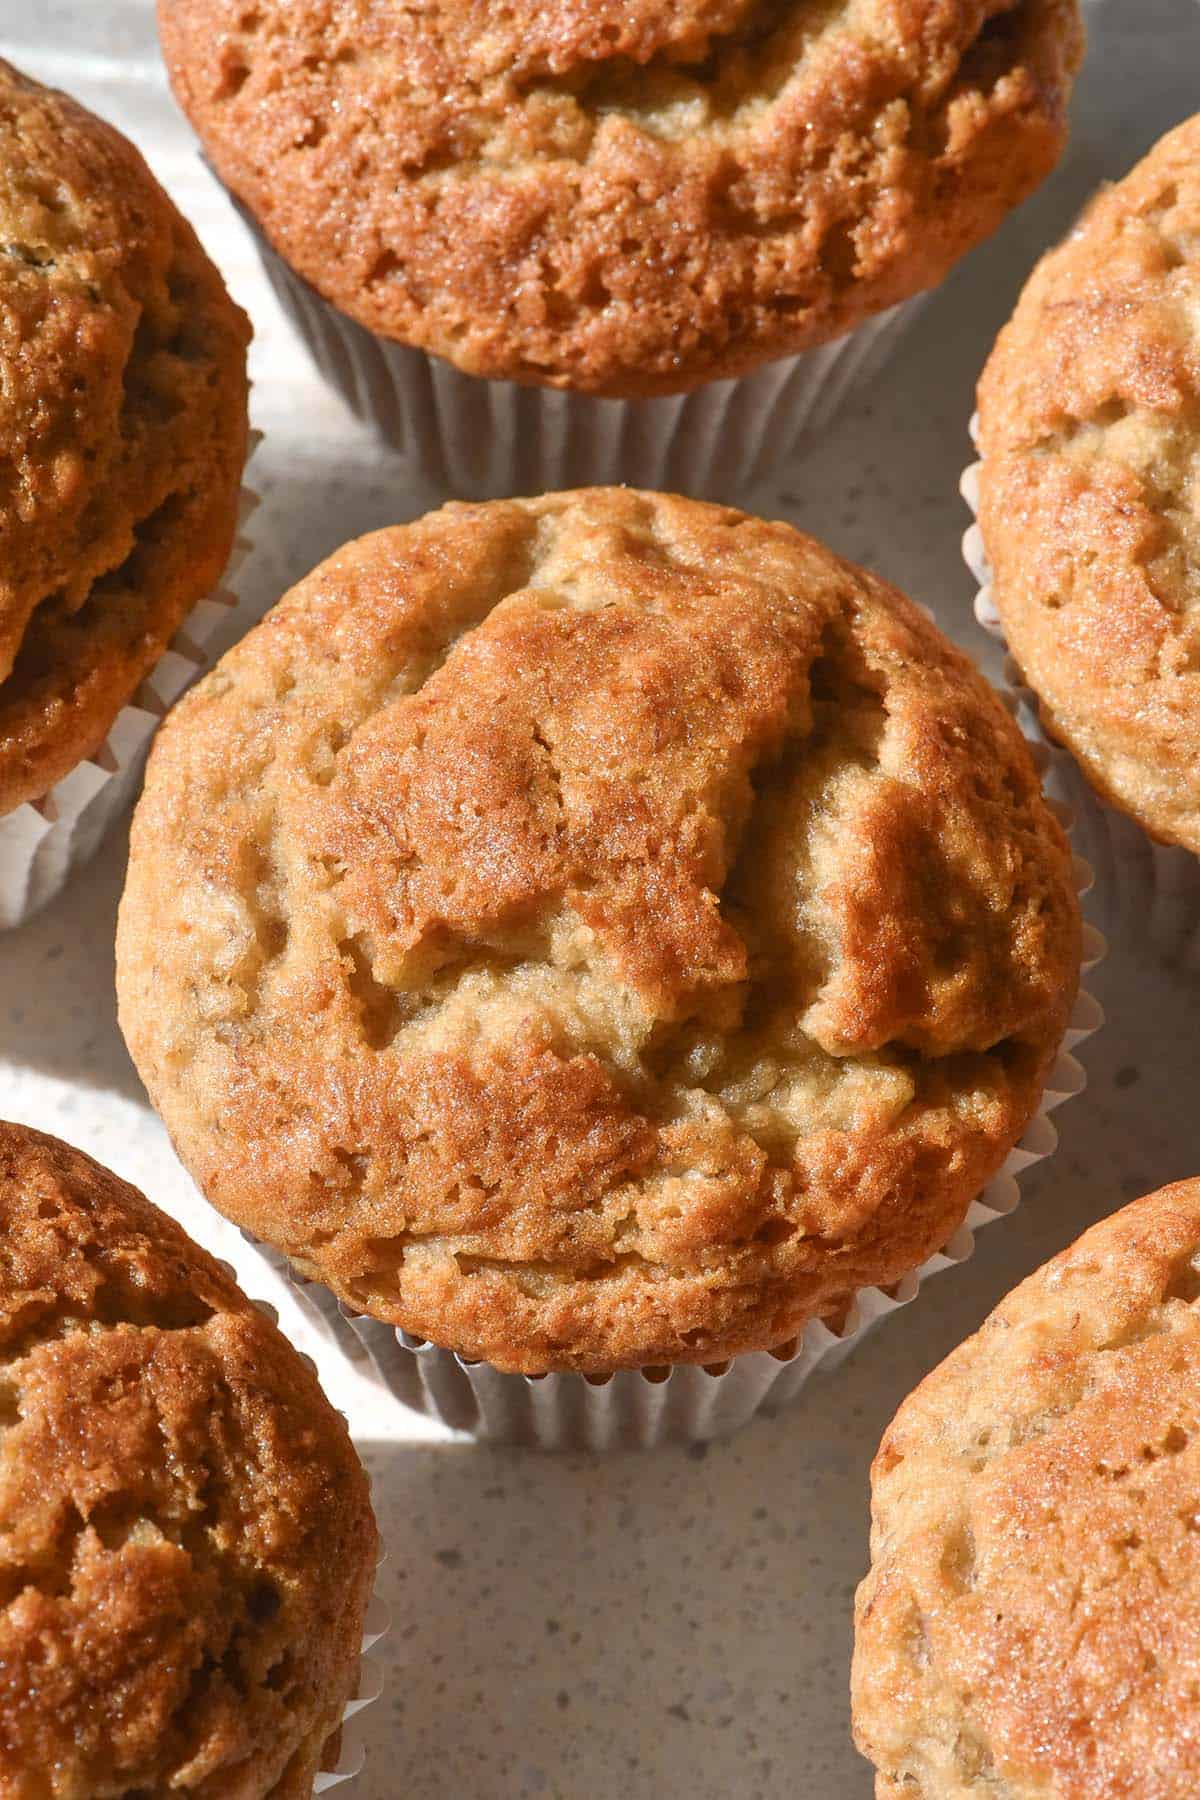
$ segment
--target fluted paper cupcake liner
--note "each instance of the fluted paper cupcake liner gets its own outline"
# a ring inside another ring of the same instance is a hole
[[[825,346],[771,363],[739,379],[715,381],[684,395],[637,400],[616,400],[470,376],[446,361],[375,335],[334,308],[286,264],[243,210],[275,292],[326,381],[432,485],[452,496],[484,499],[617,482],[728,501],[785,472],[807,439],[822,431],[851,394],[868,386],[923,302],[924,295],[902,303]]]
[[[389,1611],[376,1587],[369,1601],[363,1621],[359,1677],[354,1696],[345,1705],[340,1725],[327,1747],[327,1767],[323,1766],[314,1781],[313,1794],[320,1795],[348,1781],[361,1772],[365,1761],[365,1751],[358,1719],[361,1713],[379,1698],[383,1687],[382,1663],[372,1653],[391,1628]],[[252,1304],[275,1325],[279,1322],[279,1311],[272,1303],[250,1296]],[[217,1259],[220,1267],[237,1283],[240,1279],[234,1266],[223,1259]],[[302,1362],[315,1374],[320,1374],[313,1358],[301,1351],[296,1351]],[[386,1560],[386,1553],[381,1545],[376,1567],[381,1568]]]
[[[1096,874],[1093,910],[1104,929],[1150,945],[1168,963],[1200,973],[1200,859],[1184,849],[1155,842],[1133,819],[1104,801],[1091,786],[1073,755],[1052,737],[1035,693],[1029,688],[1010,649],[992,593],[992,575],[979,523],[973,523],[964,534],[962,554],[978,586],[974,609],[978,622],[1005,650],[1005,678],[1019,700],[1018,718],[1026,735],[1043,747],[1048,760],[1046,789],[1068,807],[1074,817],[1074,839]],[[977,511],[980,462],[966,468],[959,487],[973,515]]]
[[[101,746],[38,800],[24,803],[0,818],[0,930],[24,924],[63,890],[72,874],[88,861],[111,826],[131,804],[137,792],[152,737],[166,711],[207,666],[209,644],[238,605],[238,596],[227,584],[251,548],[250,539],[240,533],[259,501],[257,494],[243,486],[239,504],[239,533],[220,585],[193,607],[129,702],[118,713]],[[251,455],[261,436],[251,433]]]

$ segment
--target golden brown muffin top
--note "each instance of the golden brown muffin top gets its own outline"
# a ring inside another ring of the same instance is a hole
[[[873,1567],[859,1594],[854,1679],[856,1732],[861,1749],[877,1763],[879,1800],[976,1800],[1194,1800],[1200,1761],[1200,1180],[1161,1189],[1104,1220],[1021,1285],[906,1401],[884,1438],[873,1468]]]
[[[1200,853],[1200,116],[1171,131],[1124,180],[1099,195],[1072,236],[1040,263],[992,354],[980,386],[981,449],[980,520],[994,578],[994,594],[1012,649],[1042,703],[1050,729],[1073,751],[1096,790],[1161,840]]]
[[[250,328],[191,232],[131,144],[62,94],[40,87],[0,62],[0,736],[0,815],[44,792],[94,749],[191,607],[217,582],[232,543],[247,431],[245,357]]]
[[[1064,146],[1066,103],[1083,44],[1076,0],[616,0],[440,0],[416,9],[366,0],[159,0],[160,29],[172,83],[223,180],[253,213],[280,254],[331,302],[371,330],[439,354],[471,373],[619,396],[675,392],[820,343],[937,281],[1051,170]]]
[[[66,1144],[19,1126],[0,1123],[0,1794],[4,1800],[122,1800],[169,1793],[204,1800],[308,1800],[323,1751],[357,1685],[361,1625],[375,1560],[375,1532],[365,1476],[345,1428],[305,1364],[214,1261],[136,1191]]]
[[[289,595],[166,723],[138,813],[119,931],[121,1015],[127,1042],[182,1155],[211,1200],[359,1308],[500,1367],[529,1370],[700,1361],[781,1343],[867,1282],[895,1280],[942,1244],[1029,1119],[1076,990],[1081,930],[1068,853],[1017,729],[968,662],[900,595],[794,530],[716,507],[621,488],[458,506],[346,546]]]

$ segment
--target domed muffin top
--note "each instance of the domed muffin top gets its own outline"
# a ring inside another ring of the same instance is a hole
[[[245,360],[250,328],[193,235],[130,142],[60,93],[43,88],[0,62],[0,523],[0,815],[43,793],[96,748],[189,609],[218,581],[232,542],[247,433]]]
[[[218,171],[290,264],[334,304],[373,331],[437,352],[471,373],[609,394],[673,393],[824,341],[936,281],[1052,169],[1065,139],[1065,104],[1082,48],[1077,0],[670,0],[518,0],[503,7],[453,0],[411,9],[367,0],[159,0],[160,31],[173,85]]]
[[[367,1482],[344,1427],[300,1358],[212,1260],[134,1190],[66,1144],[5,1123],[0,1135],[0,1792],[19,1800],[100,1800],[171,1792],[218,1800],[307,1800],[326,1745],[358,1680],[361,1623],[376,1557]]]
[[[1029,1119],[1077,987],[1081,932],[1069,854],[1017,727],[964,658],[900,595],[790,528],[682,499],[602,488],[533,500],[457,506],[347,546],[296,588],[172,715],[159,737],[138,814],[119,928],[120,1014],[130,1049],[182,1155],[211,1199],[358,1307],[505,1368],[601,1367],[721,1356],[778,1343],[870,1281],[892,1281],[942,1244]]]
[[[854,1681],[858,1744],[879,1768],[877,1795],[944,1800],[991,1792],[1015,1800],[1191,1800],[1198,1766],[1200,1646],[1200,1181],[1188,1181],[1146,1197],[1098,1224],[1009,1295],[975,1336],[957,1349],[906,1401],[886,1434],[874,1465],[873,1568],[860,1591]]]
[[[994,574],[994,596],[1015,655],[1040,698],[1048,726],[1075,754],[1095,788],[1160,840],[1200,851],[1200,126],[1200,116],[1171,131],[1124,180],[1101,192],[1073,234],[1039,264],[993,353],[980,385],[980,522]]]

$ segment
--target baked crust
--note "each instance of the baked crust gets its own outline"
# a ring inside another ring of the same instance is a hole
[[[1041,702],[1049,730],[1072,750],[1095,789],[1160,840],[1200,853],[1200,518],[1196,472],[1200,431],[1200,117],[1170,132],[1126,179],[1099,194],[1074,234],[1039,264],[987,365],[979,390],[982,453],[980,521],[994,574],[994,597],[1014,653]]]
[[[365,1],[333,8],[319,0],[159,0],[160,32],[173,86],[223,180],[256,217],[278,252],[329,301],[372,331],[431,351],[473,374],[612,395],[676,393],[825,341],[936,282],[1051,171],[1065,143],[1065,106],[1083,47],[1077,0],[617,0],[518,0],[500,9],[481,0],[445,0],[418,10]]]
[[[1081,930],[1068,850],[1015,725],[967,662],[903,597],[790,528],[678,498],[598,488],[526,501],[456,506],[350,544],[303,581],[172,715],[158,738],[136,822],[118,940],[121,1022],[134,1059],[185,1161],[211,1200],[358,1308],[504,1369],[605,1368],[719,1358],[783,1342],[866,1283],[894,1281],[943,1244],[1031,1116],[1076,991]]]
[[[859,1591],[853,1684],[856,1740],[877,1766],[879,1800],[966,1800],[983,1794],[1033,1800],[1192,1800],[1200,1773],[1200,1315],[1200,1180],[1162,1189],[1106,1219],[1027,1280],[907,1399],[885,1436],[873,1468],[872,1570]]]
[[[102,743],[105,733],[193,605],[216,585],[231,549],[247,435],[246,349],[250,328],[192,233],[130,142],[62,94],[41,87],[0,62],[0,320],[0,434],[5,470],[0,497],[0,815],[41,795]]]
[[[0,1795],[5,1800],[105,1800],[172,1793],[208,1800],[305,1800],[358,1679],[361,1625],[373,1575],[376,1539],[366,1479],[344,1426],[301,1359],[210,1257],[136,1191],[66,1144],[16,1125],[0,1124],[0,1407]]]

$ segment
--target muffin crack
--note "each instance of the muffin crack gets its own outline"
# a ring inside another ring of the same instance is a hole
[[[86,1305],[64,1296],[36,1295],[17,1300],[15,1314],[11,1302],[0,1332],[0,1379],[6,1378],[14,1368],[44,1346],[58,1343],[75,1334],[94,1335],[96,1330],[158,1334],[199,1330],[214,1316],[214,1310],[195,1296],[161,1298],[140,1292],[120,1279],[104,1281],[89,1293]]]
[[[590,136],[585,146],[571,138],[571,154],[584,162],[591,152],[595,136],[608,118],[630,121],[656,138],[669,139],[737,125],[739,113],[759,113],[772,104],[798,73],[800,51],[811,51],[840,27],[836,15],[817,22],[795,18],[795,0],[754,0],[728,30],[708,32],[700,41],[670,44],[644,57],[609,55],[582,62],[576,69],[557,75],[546,67],[517,71],[504,83],[513,96],[527,104],[556,96],[584,116]],[[487,162],[489,141],[485,136],[472,160]],[[483,90],[475,89],[476,98],[484,100]]]

